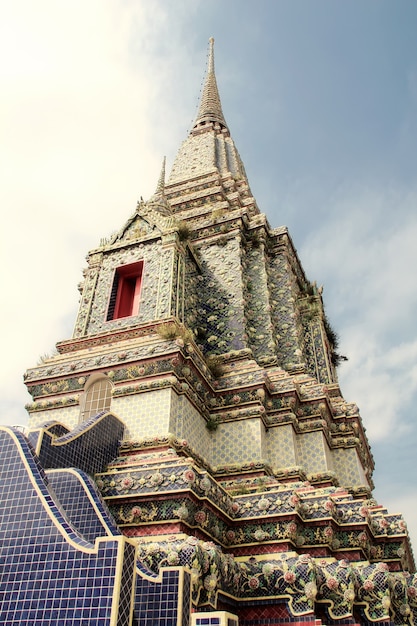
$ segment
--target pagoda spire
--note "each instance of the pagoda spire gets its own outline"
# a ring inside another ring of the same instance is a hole
[[[166,216],[171,215],[172,210],[166,197],[165,192],[165,179],[166,157],[164,156],[162,164],[161,170],[155,192],[150,199],[148,205],[155,209],[160,213]]]
[[[181,182],[191,181],[200,176],[205,176],[217,172],[223,175],[230,175],[236,180],[247,180],[245,169],[231,136],[223,114],[214,69],[214,38],[209,39],[209,51],[206,74],[203,86],[197,115],[193,126],[186,139],[180,147],[173,164],[166,189],[168,197],[174,206],[174,202],[170,190],[172,185]]]
[[[163,160],[160,174],[155,192],[154,196],[160,196],[164,195],[165,183],[165,177],[166,161],[166,157],[164,156]]]
[[[222,126],[227,127],[227,125],[222,110],[214,69],[214,39],[212,36],[209,41],[209,55],[208,59],[207,72],[201,98],[199,108],[193,128],[194,129],[208,123],[218,123]]]

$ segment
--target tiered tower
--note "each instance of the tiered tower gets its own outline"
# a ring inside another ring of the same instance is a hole
[[[110,412],[124,429],[118,453],[94,469],[96,483],[121,532],[139,545],[140,561],[155,572],[164,565],[190,567],[195,624],[221,622],[198,622],[200,612],[227,611],[248,626],[323,618],[328,623],[394,622],[412,624],[417,617],[413,560],[403,517],[390,514],[372,498],[373,460],[357,406],[344,400],[337,381],[337,340],[324,311],[321,290],[307,279],[286,227],[271,228],[252,195],[245,171],[223,114],[214,71],[213,43],[211,39],[207,73],[195,124],[178,152],[166,184],[164,163],[155,194],[146,202],[142,201],[120,231],[90,252],[80,289],[81,299],[73,337],[57,344],[58,353],[27,372],[25,380],[34,402],[28,406],[30,435],[45,468],[74,464],[74,458],[87,460],[82,468],[92,473],[89,456],[112,446],[103,434],[90,441],[98,418]],[[81,457],[60,454],[65,441],[90,436],[89,447],[83,444]]]

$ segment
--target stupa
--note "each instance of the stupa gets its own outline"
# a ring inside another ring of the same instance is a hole
[[[73,337],[57,343],[57,353],[26,372],[25,382],[32,397],[27,433],[2,427],[2,497],[8,499],[0,526],[0,550],[5,564],[0,591],[0,616],[5,624],[67,624],[278,626],[285,624],[417,624],[417,578],[405,522],[400,514],[391,514],[372,497],[374,463],[357,405],[345,400],[339,387],[337,337],[326,316],[321,289],[307,279],[286,226],[272,228],[252,195],[246,173],[224,117],[215,75],[213,43],[210,39],[208,67],[195,124],[179,150],[166,182],[164,162],[154,196],[140,203],[121,229],[89,253],[80,289],[81,297]]]

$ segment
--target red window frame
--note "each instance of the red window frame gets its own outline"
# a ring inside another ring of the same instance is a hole
[[[139,309],[143,270],[143,261],[138,262],[116,268],[113,283],[113,287],[108,309],[107,321],[128,317],[137,316]]]

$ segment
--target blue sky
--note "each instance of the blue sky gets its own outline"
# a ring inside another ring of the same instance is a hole
[[[358,403],[375,458],[376,499],[393,511],[403,510],[417,546],[417,474],[414,458],[417,445],[417,338],[416,327],[417,293],[415,270],[417,263],[417,5],[415,1],[331,0],[211,0],[98,0],[65,2],[17,0],[1,9],[0,38],[1,120],[0,195],[4,224],[0,244],[3,296],[0,324],[4,363],[0,390],[4,408],[1,423],[22,423],[26,419],[23,405],[29,400],[21,381],[21,374],[59,341],[71,335],[78,303],[77,288],[86,252],[122,224],[133,211],[140,195],[146,198],[154,192],[163,155],[167,155],[168,170],[196,112],[210,35],[215,37],[216,72],[225,117],[244,162],[253,193],[272,227],[287,224],[309,279],[323,285],[327,314],[340,336],[341,350],[350,360],[340,367],[340,380],[345,399]]]

